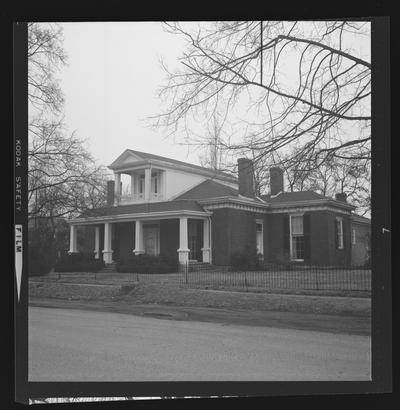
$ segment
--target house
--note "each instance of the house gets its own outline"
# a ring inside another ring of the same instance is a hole
[[[244,158],[238,159],[238,177],[222,172],[160,156],[127,149],[109,167],[114,173],[114,181],[108,181],[107,207],[88,210],[77,218],[70,220],[70,253],[77,252],[77,235],[79,226],[91,226],[94,232],[93,247],[96,258],[103,258],[106,263],[111,263],[119,258],[127,258],[133,254],[159,254],[177,258],[182,265],[190,261],[199,261],[216,265],[229,265],[232,253],[239,251],[256,252],[266,262],[292,262],[323,265],[350,265],[352,261],[352,230],[354,206],[346,202],[346,194],[340,193],[333,199],[311,192],[284,192],[283,171],[277,167],[270,168],[270,194],[259,197],[255,196],[253,165],[251,160]],[[122,186],[121,179],[122,174],[128,175],[128,188]]]

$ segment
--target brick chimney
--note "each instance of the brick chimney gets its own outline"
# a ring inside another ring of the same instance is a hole
[[[111,180],[107,181],[107,206],[113,206],[114,204],[115,185],[115,181],[114,180]]]
[[[245,158],[240,158],[237,160],[238,166],[239,192],[239,195],[241,195],[252,198],[255,197],[254,180],[254,168],[252,160]]]
[[[342,192],[340,193],[336,193],[335,198],[338,202],[339,201],[347,203],[347,197],[346,193]]]
[[[270,194],[272,195],[276,195],[279,193],[284,191],[284,182],[283,171],[281,168],[277,167],[271,167],[270,170]]]

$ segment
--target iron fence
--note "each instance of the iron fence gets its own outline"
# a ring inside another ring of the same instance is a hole
[[[47,281],[56,281],[82,283],[115,284],[126,284],[135,282],[160,283],[182,285],[192,287],[218,289],[225,288],[251,290],[287,290],[294,291],[298,290],[351,291],[371,291],[371,270],[364,267],[310,266],[276,265],[266,265],[256,270],[243,270],[235,269],[229,266],[195,265],[186,264],[179,272],[158,274],[147,273],[87,272],[54,272],[34,280]]]
[[[364,267],[319,266],[273,265],[267,265],[255,270],[240,270],[228,266],[218,267],[199,266],[194,268],[189,265],[184,267],[181,278],[181,283],[196,287],[226,288],[261,289],[316,290],[337,291],[371,291],[371,270]]]

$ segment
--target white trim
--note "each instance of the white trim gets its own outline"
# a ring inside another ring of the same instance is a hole
[[[256,252],[264,256],[264,220],[262,219],[256,219],[256,246],[257,248],[257,245],[261,245],[258,247],[260,248],[260,252]],[[261,233],[261,239],[260,244],[257,243],[258,241],[259,233]],[[257,225],[261,225],[261,231],[258,231],[257,229]]]
[[[356,245],[356,228],[352,227],[351,228],[351,241],[352,245]]]
[[[345,215],[349,215],[351,211],[346,211],[332,206],[322,205],[315,205],[313,206],[306,206],[290,207],[279,209],[272,209],[268,210],[268,213],[274,214],[279,213],[298,213],[302,212],[303,213],[309,211],[329,211],[342,214]]]
[[[303,262],[305,258],[301,259],[297,258],[293,258],[293,247],[292,238],[293,240],[292,233],[292,217],[299,217],[299,216],[303,217],[303,247],[304,247],[304,213],[300,213],[296,212],[298,213],[293,213],[289,214],[289,228],[290,248],[290,260],[292,261],[299,262]],[[304,252],[304,248],[303,248],[303,252]]]
[[[335,221],[336,222],[340,222],[340,236],[339,235],[339,230],[337,225],[337,231],[338,237],[334,240],[338,240],[338,245],[337,249],[343,250],[344,248],[344,241],[343,222],[343,218],[341,217],[336,216]],[[339,237],[340,238],[340,242],[339,239]]]
[[[175,170],[179,170],[188,173],[199,175],[207,176],[214,179],[227,181],[233,183],[238,184],[238,180],[236,177],[228,175],[220,175],[212,170],[204,169],[198,169],[194,167],[189,164],[188,165],[171,163],[169,162],[156,159],[147,159],[149,158],[138,161],[132,161],[132,163],[126,163],[119,165],[114,164],[116,161],[112,164],[108,166],[109,169],[118,171],[119,172],[125,172],[134,170],[143,166],[149,165],[153,165],[158,168],[165,168]]]
[[[177,210],[173,211],[154,212],[146,213],[140,213],[119,215],[105,216],[82,218],[76,218],[72,220],[66,222],[72,225],[81,225],[101,223],[110,222],[125,222],[134,221],[138,219],[142,220],[165,219],[173,219],[178,218],[181,216],[192,216],[198,219],[204,219],[208,217],[213,214],[211,212],[207,212],[186,210]]]

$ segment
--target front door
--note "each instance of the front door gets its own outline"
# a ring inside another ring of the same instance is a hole
[[[153,255],[158,255],[159,253],[159,225],[144,225],[143,229],[144,243],[144,249],[146,254]]]
[[[203,240],[202,235],[202,220],[188,220],[188,246],[190,250],[189,257],[190,260],[194,260],[201,261],[202,259],[201,253],[202,241]]]

